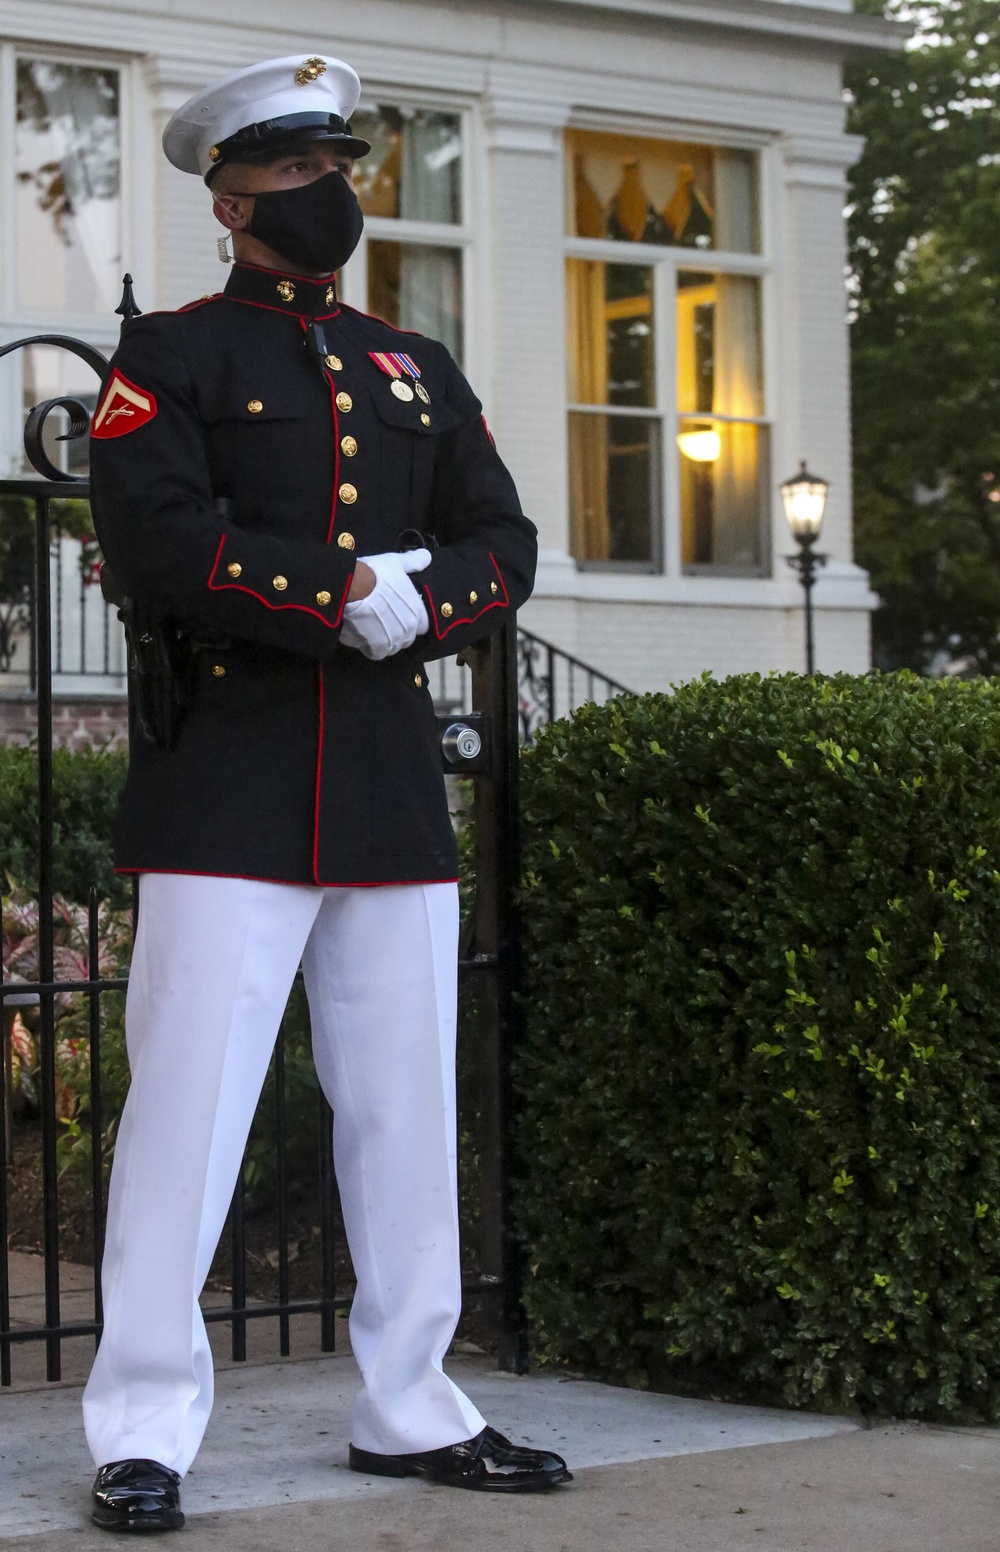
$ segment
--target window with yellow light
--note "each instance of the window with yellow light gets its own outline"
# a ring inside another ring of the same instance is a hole
[[[760,252],[756,155],[748,151],[574,130],[567,132],[566,178],[568,371],[571,552],[581,565],[660,571],[668,555],[663,518],[676,525],[673,552],[682,570],[759,575],[767,563],[765,535],[767,430],[764,413],[759,263],[747,260]],[[713,253],[711,269],[691,269],[691,248]]]
[[[680,488],[681,556],[685,570],[708,568],[751,573],[761,570],[765,557],[764,537],[766,428],[762,425],[763,391],[760,333],[759,281],[753,277],[681,270],[676,277],[676,391]]]

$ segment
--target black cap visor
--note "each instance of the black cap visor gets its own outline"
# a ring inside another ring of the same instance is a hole
[[[317,141],[335,142],[355,160],[367,155],[372,148],[369,142],[353,134],[349,122],[333,114],[303,113],[284,116],[244,127],[213,148],[212,166],[205,175],[205,183],[210,184],[214,174],[223,165],[242,162],[267,162],[302,144]]]

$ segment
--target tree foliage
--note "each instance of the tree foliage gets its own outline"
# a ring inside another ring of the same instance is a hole
[[[1000,670],[1000,51],[1000,7],[992,0],[933,0],[917,5],[904,0],[857,0],[857,10],[888,13],[913,28],[912,44],[900,54],[880,54],[848,68],[849,127],[866,138],[865,152],[851,174],[850,256],[857,307],[852,331],[857,550],[885,604],[875,618],[876,660],[883,666],[907,665],[924,671],[946,657],[964,659],[984,673]]]

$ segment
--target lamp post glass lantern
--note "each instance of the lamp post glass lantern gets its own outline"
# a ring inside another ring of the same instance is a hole
[[[825,512],[828,482],[809,473],[803,460],[796,475],[782,484],[780,489],[787,521],[799,548],[797,554],[786,556],[787,563],[798,573],[804,594],[806,653],[806,672],[811,675],[814,671],[812,592],[818,570],[827,562],[828,557],[813,550]]]

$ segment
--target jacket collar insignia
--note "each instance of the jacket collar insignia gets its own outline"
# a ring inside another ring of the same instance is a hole
[[[230,272],[224,293],[227,298],[295,316],[314,319],[335,316],[339,311],[335,282],[326,280],[318,280],[237,261]]]

